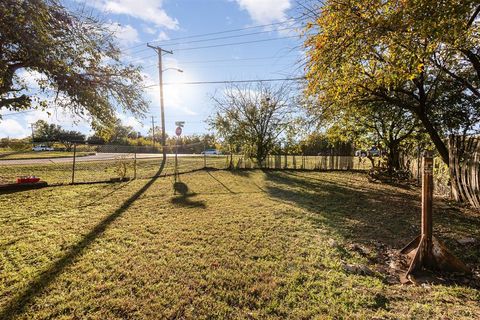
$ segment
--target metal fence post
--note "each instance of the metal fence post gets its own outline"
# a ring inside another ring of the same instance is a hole
[[[134,150],[134,179],[136,179],[137,175],[137,149],[135,145]]]
[[[76,143],[74,143],[73,146],[73,155],[72,172],[72,177],[71,184],[74,184],[75,178],[75,173],[76,157]]]
[[[203,149],[204,153],[203,151],[204,161],[204,170],[207,166],[206,151],[205,153],[206,149],[205,143],[204,145],[204,149],[203,147],[204,151]]]

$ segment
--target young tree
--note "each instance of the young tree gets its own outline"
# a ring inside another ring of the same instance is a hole
[[[226,88],[221,98],[213,98],[217,106],[217,113],[210,119],[210,123],[227,145],[234,147],[242,148],[243,152],[255,159],[261,165],[264,161],[266,157],[275,145],[279,137],[290,124],[294,116],[293,111],[294,105],[289,88],[285,85],[281,85],[277,87],[269,86],[261,83],[256,86],[239,86],[233,85]]]
[[[139,117],[147,110],[147,104],[143,97],[142,78],[138,67],[120,63],[120,51],[108,26],[86,12],[72,13],[62,6],[58,0],[2,0],[0,5],[0,108],[17,111],[32,107],[47,107],[47,100],[43,97],[49,92],[54,92],[52,98],[56,105],[70,110],[77,115],[90,117],[93,126],[109,125],[114,122],[116,106],[121,107]],[[43,95],[28,95],[29,84],[21,80],[19,73],[22,69],[38,73],[42,76],[36,81]],[[32,104],[35,99],[39,104]]]

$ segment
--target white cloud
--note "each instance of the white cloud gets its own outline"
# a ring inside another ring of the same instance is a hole
[[[119,24],[113,23],[108,25],[108,28],[113,32],[115,36],[119,41],[122,45],[127,46],[136,43],[140,42],[138,31],[133,27],[130,25],[126,25],[124,26]]]
[[[4,119],[0,120],[0,137],[21,138],[23,138],[29,135],[30,133],[29,129],[25,126],[22,126],[17,120],[11,119]]]
[[[157,38],[153,41],[163,41],[168,40],[170,39],[168,35],[163,31],[162,31],[158,34]]]
[[[143,24],[142,27],[143,31],[149,34],[154,34],[156,33],[156,29],[148,26],[148,25]]]
[[[291,5],[290,0],[236,0],[236,1],[242,10],[246,10],[249,14],[252,20],[260,24],[267,24],[272,23],[277,21],[281,21],[286,19],[286,11],[290,9]]]
[[[121,112],[117,113],[117,117],[121,120],[122,124],[126,126],[130,126],[136,131],[142,131],[144,128],[142,123],[136,118],[132,116],[130,116],[124,113],[119,113]]]
[[[178,29],[178,21],[170,17],[162,8],[162,0],[89,0],[87,3],[95,8],[109,12],[113,14],[122,14],[131,16],[143,20],[143,21],[153,23],[157,26],[164,27],[170,29]]]

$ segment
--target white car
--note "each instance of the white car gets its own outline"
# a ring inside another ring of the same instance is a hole
[[[201,152],[201,154],[210,155],[220,155],[221,153],[221,152],[215,149],[208,149],[206,150]]]
[[[54,151],[54,149],[55,148],[51,147],[44,145],[37,145],[32,148],[32,151]]]

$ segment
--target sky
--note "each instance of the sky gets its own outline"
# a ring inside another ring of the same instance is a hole
[[[146,86],[153,85],[145,90],[145,96],[149,102],[149,111],[144,119],[137,119],[130,114],[117,110],[118,117],[126,124],[145,135],[151,126],[153,116],[156,124],[160,125],[160,104],[158,82],[157,54],[146,44],[156,45],[174,52],[163,56],[164,102],[167,134],[173,135],[176,121],[185,121],[183,134],[202,134],[212,131],[205,121],[215,112],[215,105],[211,97],[220,97],[226,84],[167,84],[172,83],[250,80],[288,78],[302,76],[302,42],[298,35],[300,22],[291,18],[299,15],[294,0],[69,0],[65,0],[61,3],[73,10],[83,6],[102,18],[116,36],[123,53],[122,61],[141,65]],[[30,124],[40,119],[57,124],[68,130],[77,130],[88,135],[92,133],[88,122],[74,115],[60,111],[51,110],[51,115],[39,110],[20,113],[14,113],[4,110],[0,126],[0,137],[21,138],[31,134]],[[20,70],[19,74],[35,89],[35,79],[42,76],[25,70]],[[180,68],[181,72],[167,68]]]

